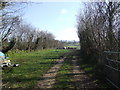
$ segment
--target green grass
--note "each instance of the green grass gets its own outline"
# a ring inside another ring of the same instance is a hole
[[[3,80],[3,84],[7,84],[5,86],[5,88],[33,88],[37,85],[37,81],[39,81],[41,76],[52,66],[53,66],[53,65],[57,59],[58,59],[62,56],[67,52],[70,52],[67,50],[57,50],[57,51],[53,49],[49,50],[36,51],[28,52],[23,52],[23,51],[16,53],[8,52],[7,54],[10,58],[10,59],[13,63],[17,63],[21,65],[19,67],[15,67],[11,70],[13,71],[6,72],[6,70],[4,70],[2,74]]]
[[[56,83],[54,87],[56,89],[61,89],[59,90],[66,89],[68,90],[69,89],[74,89],[74,87],[72,83],[73,79],[72,74],[71,76],[72,72],[72,61],[70,59],[73,57],[71,56],[67,56],[66,60],[65,58],[64,64],[61,68],[61,69],[58,74],[56,79]]]

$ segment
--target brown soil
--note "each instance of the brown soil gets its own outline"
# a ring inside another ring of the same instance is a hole
[[[86,90],[87,89],[92,89],[95,88],[93,89],[97,88],[97,85],[94,80],[93,80],[86,74],[84,70],[80,69],[80,67],[81,66],[77,65],[77,60],[75,56],[73,56],[73,61],[72,59],[73,65],[73,74],[75,85],[75,89],[78,90],[82,89]]]
[[[58,63],[56,64],[48,70],[46,74],[44,74],[40,81],[39,81],[37,86],[39,87],[37,88],[49,89],[47,88],[52,88],[55,83],[55,78],[61,66],[63,65],[64,59],[60,59],[56,62]]]

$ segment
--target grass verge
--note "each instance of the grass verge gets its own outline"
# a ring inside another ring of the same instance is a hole
[[[56,78],[56,83],[54,87],[54,88],[58,90],[60,89],[60,90],[65,89],[69,90],[67,89],[71,90],[69,89],[74,89],[74,87],[72,83],[73,79],[72,77],[72,73],[73,69],[71,68],[73,68],[71,58],[73,57],[71,56],[67,56],[67,57],[64,62],[63,67],[62,65],[61,69],[58,74]]]

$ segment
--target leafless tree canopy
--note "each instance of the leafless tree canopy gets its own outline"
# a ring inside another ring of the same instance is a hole
[[[91,58],[97,61],[103,60],[101,59],[102,57],[103,51],[120,51],[120,18],[120,3],[118,2],[93,2],[95,3],[89,2],[89,3],[85,3],[84,11],[80,13],[80,15],[78,17],[78,27],[77,25],[78,31],[78,35],[80,40],[81,50],[81,51],[83,55],[86,59]],[[98,60],[99,58],[100,60]]]
[[[33,27],[31,26],[33,25],[27,24],[23,21],[21,16],[22,14],[20,13],[24,7],[25,7],[27,3],[19,2],[6,2],[0,1],[0,11],[2,12],[0,16],[2,24],[0,26],[0,47],[1,45],[0,49],[4,52],[6,52],[12,49],[27,50],[36,50],[50,48],[55,48],[62,44],[61,42],[54,39],[54,35],[53,34],[46,31],[37,29]]]

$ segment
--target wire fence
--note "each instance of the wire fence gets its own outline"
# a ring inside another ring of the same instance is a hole
[[[104,51],[104,55],[105,55],[104,59],[105,65],[105,71],[106,79],[113,85],[117,88],[120,89],[120,52],[116,52]]]

